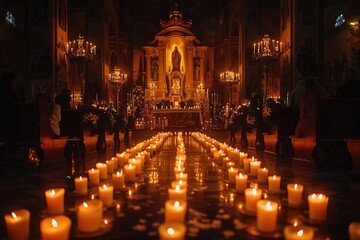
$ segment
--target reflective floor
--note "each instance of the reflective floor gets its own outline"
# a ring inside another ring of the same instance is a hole
[[[314,227],[316,231],[315,239],[348,239],[347,228],[350,222],[360,221],[360,176],[358,172],[342,173],[319,173],[314,170],[294,165],[290,162],[280,161],[268,154],[260,154],[250,151],[248,155],[258,157],[262,162],[262,167],[267,167],[270,175],[276,174],[282,177],[281,186],[282,191],[278,194],[273,195],[265,193],[263,197],[280,203],[280,209],[278,223],[278,230],[275,234],[266,236],[258,232],[255,227],[256,217],[248,216],[242,208],[244,204],[244,195],[235,191],[235,186],[228,183],[227,168],[214,161],[208,152],[189,136],[184,135],[184,140],[187,158],[185,166],[188,178],[187,212],[185,224],[187,228],[187,239],[261,239],[265,237],[283,239],[282,230],[284,226],[292,224],[296,222]],[[92,193],[97,198],[97,187],[91,188],[89,195],[82,197],[75,196],[73,192],[67,191],[66,196],[66,215],[72,219],[71,239],[78,239],[88,238],[95,239],[158,239],[157,227],[164,222],[164,204],[168,197],[168,189],[175,178],[174,170],[176,150],[176,138],[172,136],[165,141],[162,149],[146,164],[145,170],[137,180],[135,184],[127,184],[125,189],[115,193],[115,201],[112,207],[106,209],[104,216],[108,223],[102,230],[93,234],[82,234],[76,231],[76,216],[75,209],[76,205],[90,198]],[[44,190],[57,187],[65,187],[65,166],[62,162],[58,165],[40,172],[11,178],[2,179],[0,191],[0,214],[9,213],[12,209],[25,208],[31,212],[31,239],[39,239],[40,234],[39,225],[40,219],[47,217]],[[320,224],[315,224],[308,219],[308,207],[306,202],[299,208],[294,208],[287,206],[286,184],[294,182],[304,184],[304,196],[314,192],[320,192],[329,195],[328,220]],[[96,162],[110,158],[114,153],[111,148],[104,157],[93,154],[87,154],[87,169],[94,167]],[[6,229],[2,216],[0,222],[1,237],[5,238]],[[222,141],[226,138],[226,132],[216,134],[216,138]],[[257,179],[249,177],[249,184],[255,184]],[[266,192],[267,185],[258,185]],[[134,136],[134,144],[138,138]]]

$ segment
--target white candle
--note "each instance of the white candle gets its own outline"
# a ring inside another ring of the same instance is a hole
[[[185,239],[186,227],[184,224],[176,223],[163,223],[165,224],[161,224],[158,229],[160,240],[183,240]]]
[[[321,221],[325,221],[327,217],[327,209],[329,198],[324,194],[318,193],[315,193],[308,195],[309,212],[309,216],[311,220]]]
[[[253,156],[252,158],[244,158],[243,162],[244,166],[244,169],[245,173],[250,173],[250,162],[253,161],[257,161],[257,158],[256,160]]]
[[[181,180],[176,181],[172,181],[171,186],[173,188],[177,187],[175,186],[178,185],[180,186],[180,188],[185,189],[187,188],[187,182],[180,179]]]
[[[40,223],[41,239],[44,240],[65,240],[69,239],[71,224],[71,220],[67,217],[62,215],[58,215],[58,216],[46,218],[41,221]]]
[[[250,213],[256,213],[256,203],[261,199],[262,191],[261,189],[253,188],[249,188],[245,190],[245,203],[246,211]]]
[[[14,211],[10,214],[5,215],[5,219],[7,231],[7,239],[12,240],[25,240],[29,239],[29,229],[30,217],[30,213],[28,210],[24,209],[20,209]]]
[[[77,178],[75,178],[75,192],[78,194],[86,194],[88,191],[88,178],[86,177],[82,178],[84,177],[81,176]]]
[[[100,179],[102,180],[106,180],[107,178],[107,165],[102,163],[96,163],[96,168],[99,169],[100,173]]]
[[[349,225],[348,230],[350,238],[350,240],[359,240],[360,238],[360,223],[358,222],[353,222]]]
[[[186,209],[187,204],[183,201],[178,201],[170,200],[165,202],[165,221],[166,223],[173,222],[183,223],[185,221]]]
[[[310,227],[302,226],[286,226],[284,229],[284,234],[285,240],[313,240],[314,236],[314,229]]]
[[[136,175],[140,175],[141,173],[141,161],[140,159],[132,158],[133,159],[129,159],[129,163],[133,164],[134,166],[135,164],[135,169]]]
[[[238,174],[238,169],[236,168],[230,167],[228,170],[229,183],[231,184],[235,183],[235,179],[237,174]]]
[[[96,169],[92,168],[92,169],[88,171],[89,181],[90,183],[95,185],[99,184],[100,180],[100,173],[99,169]]]
[[[109,160],[114,162],[114,173],[115,171],[118,167],[118,158],[117,157],[113,157]]]
[[[271,192],[280,192],[280,186],[281,178],[280,176],[272,175],[274,176],[269,176],[268,179],[268,190]]]
[[[110,161],[106,161],[107,171],[108,174],[113,174],[114,172],[114,167],[115,169],[114,161],[112,160],[108,160]]]
[[[287,185],[288,197],[288,203],[292,205],[301,205],[302,201],[303,187],[303,185],[297,184],[289,184]]]
[[[188,174],[181,172],[179,173],[177,173],[175,174],[176,180],[182,180],[187,182]]]
[[[240,174],[236,175],[236,191],[241,191],[241,192],[245,191],[246,187],[247,189],[247,184],[248,176],[246,174],[238,173]]]
[[[262,161],[251,161],[250,164],[250,175],[253,176],[257,176],[258,174],[258,169],[260,168],[261,162]]]
[[[245,160],[248,156],[248,153],[240,152],[239,155],[239,159],[240,157],[239,161],[240,167],[242,167],[243,169],[244,165],[244,158]]]
[[[105,185],[99,186],[99,197],[102,202],[103,202],[104,206],[106,206],[108,207],[113,205],[113,186],[108,185],[104,184]]]
[[[186,171],[185,170],[185,168],[180,166],[179,164],[178,166],[174,167],[175,174],[178,173]]]
[[[187,195],[187,190],[185,189],[181,189],[180,185],[176,185],[176,187],[174,188],[169,188],[168,190],[169,200],[175,200],[182,201],[186,201],[187,198],[186,193]]]
[[[268,169],[266,168],[262,168],[260,169],[259,167],[258,172],[258,183],[266,183],[268,179]]]
[[[124,166],[125,181],[128,182],[135,182],[136,178],[136,166],[131,164],[128,164]]]
[[[230,162],[230,161],[226,163],[227,168],[229,168],[233,167],[234,168],[235,167],[235,163],[234,162]]]
[[[275,232],[277,223],[278,208],[278,204],[276,202],[265,200],[259,200],[257,203],[257,228],[260,232],[264,232],[268,233]]]
[[[47,205],[48,213],[52,215],[60,214],[64,213],[64,198],[65,190],[62,188],[56,188],[58,189],[54,189],[48,190],[45,192]]]
[[[126,153],[120,153],[122,154],[117,153],[116,155],[118,159],[117,164],[117,165],[119,168],[124,166],[127,163],[128,159],[128,154]]]
[[[102,222],[103,210],[103,203],[101,200],[95,199],[84,202],[78,206],[77,215],[77,227],[80,232],[95,232],[99,230],[100,230]]]
[[[124,188],[125,184],[124,177],[124,175],[122,171],[120,173],[118,170],[118,172],[112,175],[112,179],[114,188],[115,190],[119,190],[123,188]]]

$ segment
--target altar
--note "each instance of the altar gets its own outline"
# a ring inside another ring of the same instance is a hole
[[[197,130],[201,129],[203,122],[202,117],[202,113],[200,108],[174,108],[172,109],[153,109],[151,112],[151,119],[153,119],[153,123],[158,125],[160,129],[167,130]]]

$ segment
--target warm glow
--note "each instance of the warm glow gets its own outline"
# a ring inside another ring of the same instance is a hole
[[[180,204],[179,201],[175,201],[174,203],[174,207],[177,208],[181,205]]]
[[[251,192],[251,194],[255,196],[257,193],[257,189],[255,188],[253,188]]]
[[[298,187],[298,185],[296,183],[294,186],[294,189],[297,189]]]
[[[265,206],[266,210],[272,210],[272,207],[271,202],[267,202]]]
[[[80,175],[79,180],[82,181],[82,177]]]
[[[180,177],[183,178],[183,172],[180,172]]]
[[[178,183],[180,184],[178,185],[181,185],[183,184],[183,181],[181,180],[180,179]]]
[[[254,161],[254,156],[252,156],[252,161]]]
[[[296,220],[293,225],[295,227],[297,227],[298,226],[298,222]]]
[[[178,191],[180,190],[180,185],[176,185],[175,190]]]
[[[116,174],[118,178],[120,176],[120,172],[118,172]]]
[[[86,208],[88,208],[88,204],[85,202],[83,202],[83,206]]]
[[[276,179],[276,175],[274,175],[273,177],[274,181]]]
[[[13,212],[11,214],[14,219],[17,219],[17,215]]]
[[[50,195],[54,196],[56,192],[54,192],[56,191],[52,189],[50,192]]]
[[[169,235],[173,235],[175,232],[173,228],[169,228],[168,227],[167,232]]]
[[[55,228],[59,227],[58,226],[58,224],[56,220],[55,219],[52,219],[51,223],[52,221],[52,226]]]
[[[243,178],[243,174],[241,173],[239,173],[239,177],[242,178]]]
[[[94,169],[93,167],[91,171],[94,173]]]
[[[323,195],[321,194],[319,194],[318,199],[322,199],[323,197]]]
[[[106,219],[104,220],[104,224],[108,225],[106,224],[108,224],[108,220]]]
[[[130,162],[129,167],[130,168],[132,168],[132,164]]]
[[[104,190],[108,189],[107,188],[106,184],[103,185]]]
[[[297,237],[299,237],[303,236],[303,230],[299,230],[297,233]]]

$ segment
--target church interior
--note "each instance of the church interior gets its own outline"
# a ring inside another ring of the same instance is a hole
[[[9,0],[0,0],[0,239],[259,239],[275,239],[360,240],[360,65],[360,2],[356,0]]]

